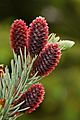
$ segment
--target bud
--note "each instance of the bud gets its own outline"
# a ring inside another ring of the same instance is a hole
[[[2,78],[4,74],[4,65],[2,64],[0,64],[0,78]]]
[[[23,101],[26,101],[21,105],[19,110],[21,110],[22,109],[24,113],[25,112],[26,113],[30,113],[36,109],[43,100],[44,94],[44,86],[43,88],[42,84],[38,83],[40,84],[34,84],[26,91],[28,92],[23,93],[23,94],[19,100],[18,100],[17,104],[18,104]],[[24,109],[27,108],[30,107],[29,109],[25,110],[23,110]]]
[[[47,42],[48,40],[48,28],[45,18],[41,17],[38,17],[34,20],[33,20],[31,24],[30,23],[28,38],[28,48],[31,55],[31,56],[38,55]]]
[[[58,46],[58,44],[56,44],[50,43],[52,44],[48,44],[43,48],[38,57],[34,63],[33,65],[33,69],[32,72],[35,73],[38,71],[38,75],[41,76],[47,76],[51,71],[52,73],[52,69],[53,71],[59,62],[60,56],[61,56],[61,52]]]
[[[11,27],[10,32],[10,44],[12,49],[14,49],[14,51],[18,56],[20,53],[20,47],[22,51],[23,54],[24,52],[24,47],[28,48],[27,47],[27,38],[28,30],[26,24],[23,20],[19,19],[21,20],[16,19],[18,20],[15,20]]]
[[[0,98],[0,106],[3,107],[4,107],[5,103],[5,99],[4,98]]]

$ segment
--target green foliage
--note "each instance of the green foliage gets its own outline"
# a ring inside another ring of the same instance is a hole
[[[58,44],[60,49],[63,50],[65,50],[70,48],[76,43],[74,41],[66,40],[61,40],[59,36],[56,37],[56,34],[52,33],[51,33],[48,38],[49,43],[57,43]]]
[[[12,58],[11,63],[11,74],[10,76],[9,70],[6,65],[5,70],[5,72],[3,76],[4,77],[0,77],[0,84],[1,82],[0,87],[1,85],[0,92],[0,98],[4,98],[5,100],[5,106],[3,107],[1,107],[0,112],[1,110],[0,115],[0,120],[14,120],[18,117],[14,114],[17,112],[19,112],[23,110],[24,109],[20,110],[22,109],[19,110],[20,106],[21,105],[25,102],[24,101],[12,107],[10,106],[15,102],[13,101],[17,101],[17,99],[19,99],[23,93],[27,91],[28,87],[34,83],[38,82],[41,78],[40,76],[36,76],[37,74],[38,73],[33,74],[35,75],[30,78],[31,77],[29,77],[31,69],[32,69],[32,66],[37,56],[35,56],[32,60],[32,62],[30,62],[30,57],[29,53],[26,59],[26,48],[24,48],[24,54],[23,56],[22,52],[20,48],[20,56],[17,56],[14,52],[13,50],[14,57],[14,61]],[[30,109],[28,108],[30,107],[26,108],[26,109]],[[15,93],[16,91],[16,95]]]

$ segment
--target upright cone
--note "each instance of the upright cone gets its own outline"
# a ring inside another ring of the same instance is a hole
[[[46,44],[48,41],[48,28],[47,23],[45,19],[46,18],[40,17],[38,17],[34,20],[33,20],[31,24],[30,24],[28,36],[28,48],[30,53],[32,57],[39,54],[40,52]]]
[[[24,50],[24,47],[28,48],[27,47],[27,38],[28,30],[26,24],[23,20],[19,19],[21,20],[16,19],[18,20],[15,20],[11,27],[10,32],[10,44],[12,49],[14,49],[14,51],[18,56],[20,53],[20,47],[21,49],[23,54]]]
[[[33,74],[37,72],[38,70],[38,74],[36,75],[43,76],[47,76],[51,71],[52,73],[52,69],[53,71],[58,64],[60,59],[61,53],[60,48],[59,50],[58,44],[47,44],[42,50],[34,63],[33,66],[32,72]]]
[[[45,91],[44,93],[44,86],[43,88],[42,84],[38,83],[40,84],[34,84],[24,93],[23,94],[21,97],[21,99],[20,97],[17,103],[18,104],[21,102],[26,101],[20,106],[19,110],[23,110],[23,111],[21,112],[30,113],[36,109],[43,100],[44,96]],[[22,109],[26,109],[27,108],[30,107],[29,109],[25,110]]]

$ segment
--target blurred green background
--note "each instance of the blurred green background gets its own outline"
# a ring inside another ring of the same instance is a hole
[[[25,20],[28,26],[29,25],[31,21],[37,17],[38,16],[43,16],[46,18],[49,25],[49,33],[53,32],[60,36],[63,39],[68,39],[72,40],[76,43],[74,47],[62,53],[63,54],[59,64],[55,71],[52,72],[49,76],[44,78],[41,82],[43,83],[46,92],[45,97],[43,102],[37,110],[32,113],[28,115],[23,116],[16,120],[80,120],[80,0],[21,0],[23,1],[17,0],[0,0],[0,64],[2,63],[6,65],[10,66],[10,61],[13,56],[10,47],[9,39],[9,35],[10,27],[14,19],[20,18]]]

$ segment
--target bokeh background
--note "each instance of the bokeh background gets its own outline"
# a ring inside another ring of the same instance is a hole
[[[69,39],[75,41],[75,46],[72,48],[62,53],[63,54],[59,64],[55,71],[52,72],[49,76],[44,78],[41,82],[42,82],[45,88],[46,93],[45,96],[44,101],[37,110],[32,113],[28,115],[24,115],[16,120],[80,120],[80,0],[0,0],[0,64],[2,64],[10,66],[10,61],[13,56],[10,47],[9,39],[9,35],[10,27],[14,19],[20,19],[18,18],[24,19],[28,26],[30,22],[38,16],[44,16],[47,20],[49,27],[49,33],[53,32],[60,36],[63,39]]]

